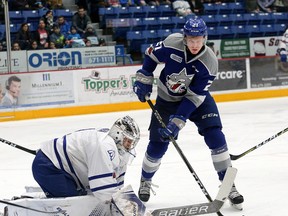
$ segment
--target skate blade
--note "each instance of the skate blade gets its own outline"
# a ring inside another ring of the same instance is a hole
[[[236,209],[242,211],[243,210],[242,203],[238,204],[234,204],[230,202],[231,206]]]

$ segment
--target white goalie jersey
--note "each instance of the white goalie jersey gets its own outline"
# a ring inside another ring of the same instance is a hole
[[[73,177],[78,186],[78,189],[86,190],[89,194],[93,193],[98,200],[107,200],[111,199],[111,195],[119,190],[124,184],[124,176],[127,168],[127,164],[129,160],[130,154],[119,155],[118,150],[113,139],[107,135],[108,129],[98,129],[92,128],[90,129],[85,129],[74,132],[53,140],[42,143],[41,148],[42,152],[49,158],[58,169],[63,169]]]

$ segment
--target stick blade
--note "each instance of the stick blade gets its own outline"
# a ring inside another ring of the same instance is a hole
[[[152,212],[152,215],[155,216],[169,215],[178,216],[184,215],[186,216],[201,215],[214,213],[219,212],[227,198],[234,182],[237,173],[237,169],[235,168],[229,167],[226,172],[224,179],[221,185],[217,195],[214,201],[206,203],[195,204],[176,207],[168,208],[157,209]]]

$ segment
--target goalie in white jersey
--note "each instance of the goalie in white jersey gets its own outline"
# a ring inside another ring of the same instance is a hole
[[[106,128],[98,129],[92,128],[79,130],[55,139],[43,143],[34,160],[32,167],[33,175],[35,179],[49,198],[56,197],[64,197],[79,196],[93,193],[99,201],[111,200],[112,194],[118,191],[124,184],[124,178],[128,163],[131,156],[135,156],[132,152],[139,141],[140,135],[139,127],[130,116],[126,116],[117,120],[113,125],[110,130]]]

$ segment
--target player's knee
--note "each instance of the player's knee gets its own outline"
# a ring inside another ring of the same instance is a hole
[[[168,148],[169,142],[160,142],[150,141],[148,146],[147,149],[147,154],[152,158],[156,158],[154,159],[160,158],[164,155]]]
[[[204,129],[201,133],[204,137],[205,142],[210,149],[217,149],[225,145],[226,145],[226,140],[224,135],[220,127],[212,127]]]

